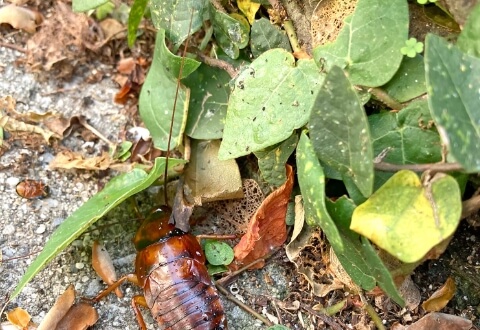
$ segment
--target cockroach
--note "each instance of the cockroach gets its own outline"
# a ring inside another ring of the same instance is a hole
[[[16,193],[20,196],[27,199],[41,199],[47,197],[50,191],[48,186],[41,181],[26,179],[19,182],[16,186]]]
[[[209,275],[205,264],[206,260],[199,243],[193,235],[176,228],[174,224],[170,223],[171,209],[167,206],[162,206],[153,211],[142,223],[133,241],[137,251],[134,274],[125,275],[93,299],[97,301],[110,293],[127,280],[140,286],[143,290],[143,294],[132,297],[132,306],[141,329],[146,330],[146,326],[138,306],[149,307],[154,319],[158,322],[160,329],[181,330],[187,329],[206,330],[227,329],[225,314],[217,291]],[[167,178],[168,159],[176,104],[175,102],[173,108],[166,158],[165,178]],[[184,63],[182,59],[179,72],[181,78]],[[177,79],[177,96],[181,80]],[[183,59],[188,46],[188,38],[184,50]],[[167,192],[167,179],[163,191]],[[165,201],[169,200],[166,195]]]
[[[155,210],[144,220],[133,241],[137,250],[137,255],[135,263],[135,273],[124,276],[111,285],[93,300],[98,301],[127,280],[140,286],[144,292],[144,296],[136,296],[132,298],[132,306],[141,329],[147,329],[139,309],[139,305],[149,308],[153,317],[158,323],[161,329],[210,329],[227,329],[224,311],[218,294],[205,265],[205,258],[196,237],[179,229],[169,222],[171,212],[168,207],[164,206]]]

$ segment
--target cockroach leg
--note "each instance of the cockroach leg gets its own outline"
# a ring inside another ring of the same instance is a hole
[[[137,295],[133,297],[131,301],[131,305],[133,309],[138,323],[141,329],[142,330],[146,330],[147,328],[139,307],[140,306],[144,307],[148,309],[149,308],[146,301],[145,297],[141,295]]]
[[[90,301],[97,302],[108,295],[110,293],[118,288],[123,282],[128,281],[137,285],[139,284],[136,274],[127,274],[115,282],[110,285],[103,291],[98,295]]]

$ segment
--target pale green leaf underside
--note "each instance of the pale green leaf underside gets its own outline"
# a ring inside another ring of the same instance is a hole
[[[252,64],[239,74],[235,81],[235,89],[231,94],[228,107],[223,139],[219,154],[220,159],[236,158],[268,147],[287,139],[295,129],[302,127],[307,122],[315,96],[323,81],[323,77],[312,60],[299,60],[296,64],[293,55],[282,49],[274,49],[266,52],[252,62]]]

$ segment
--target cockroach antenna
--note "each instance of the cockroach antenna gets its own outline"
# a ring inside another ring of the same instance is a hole
[[[188,47],[194,12],[194,7],[192,10],[189,25],[187,38],[185,42],[185,46],[183,50],[177,81],[175,96],[170,124],[169,134],[168,136],[167,149],[165,159],[164,184],[164,197],[165,205],[168,206],[167,186],[168,180],[167,182],[168,174],[168,164],[172,133],[176,109],[177,102],[181,81],[181,77],[182,77],[186,54]]]

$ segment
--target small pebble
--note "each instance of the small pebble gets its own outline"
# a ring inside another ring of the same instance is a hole
[[[85,265],[83,264],[85,263],[80,262],[78,263],[76,263],[75,266],[77,269],[83,269]]]
[[[11,187],[16,187],[16,186],[20,181],[20,179],[16,177],[10,177],[6,179],[6,185],[10,186]]]
[[[15,231],[15,227],[12,225],[6,225],[3,230],[2,233],[5,235],[12,235]]]
[[[40,224],[36,230],[35,229],[35,233],[39,234],[43,234],[45,232],[46,228],[47,227],[43,224]]]
[[[83,276],[81,280],[84,284],[85,283],[89,281],[90,280],[88,276]]]

